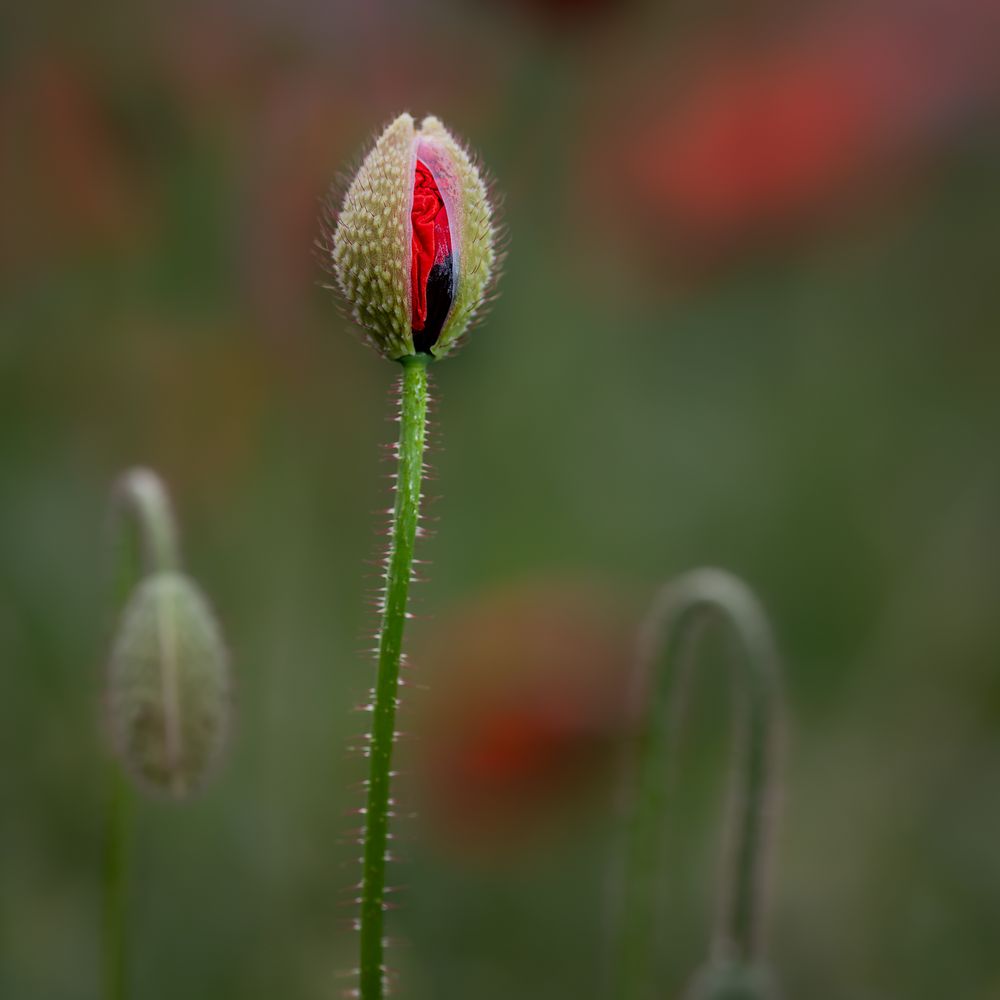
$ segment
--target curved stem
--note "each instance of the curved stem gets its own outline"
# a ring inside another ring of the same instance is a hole
[[[378,671],[371,709],[373,716],[368,750],[370,762],[365,820],[360,919],[360,995],[363,1000],[382,1000],[385,988],[383,925],[392,760],[402,639],[419,517],[427,409],[427,355],[403,357],[396,496],[390,531],[381,622],[378,637]]]
[[[686,574],[666,586],[657,599],[644,628],[639,656],[638,691],[645,714],[636,750],[632,811],[628,830],[617,958],[617,995],[625,1000],[648,996],[652,976],[654,932],[666,814],[666,788],[678,721],[677,702],[680,660],[697,633],[693,627],[707,612],[723,617],[735,639],[740,715],[731,778],[731,849],[724,872],[713,943],[714,957],[750,965],[759,957],[762,868],[767,849],[769,811],[774,789],[774,754],[780,694],[777,655],[767,618],[755,596],[743,582],[722,570],[702,569]]]
[[[132,468],[122,475],[116,484],[113,497],[116,511],[120,517],[129,516],[133,529],[121,561],[118,584],[120,606],[141,574],[178,569],[180,564],[178,534],[171,504],[163,483],[155,473],[145,468]]]
[[[179,565],[178,534],[169,498],[160,478],[148,469],[134,468],[123,474],[115,485],[112,498],[115,526],[122,536],[118,541],[115,583],[115,606],[120,611],[140,578],[154,572],[177,569]],[[103,923],[105,999],[125,1000],[127,993],[127,927],[130,829],[133,805],[131,789],[117,762],[111,761],[109,766],[104,873],[104,898]]]

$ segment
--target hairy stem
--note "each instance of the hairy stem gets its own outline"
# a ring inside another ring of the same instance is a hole
[[[385,880],[391,799],[390,795],[400,657],[419,516],[427,408],[427,355],[418,355],[402,358],[400,423],[395,504],[391,524],[381,622],[378,637],[378,667],[372,707],[372,723],[369,746],[370,761],[365,820],[360,919],[360,995],[363,1000],[381,1000],[385,992],[385,978],[383,928]]]
[[[649,997],[653,975],[654,938],[666,816],[668,774],[678,726],[679,664],[699,633],[694,627],[707,612],[721,617],[733,633],[740,708],[731,779],[731,845],[725,863],[712,949],[713,957],[750,965],[759,958],[762,868],[767,850],[769,809],[774,791],[774,750],[778,718],[779,686],[777,656],[767,618],[753,593],[738,579],[720,570],[702,569],[682,576],[661,591],[647,622],[640,651],[638,678],[644,715],[636,750],[632,810],[628,829],[616,958],[617,996],[623,1000]]]
[[[119,534],[114,598],[116,611],[121,611],[135,586],[143,576],[153,572],[176,569],[179,564],[177,529],[169,498],[159,477],[149,470],[136,468],[125,472],[116,483],[113,495],[114,526]],[[129,884],[129,845],[133,802],[132,791],[117,762],[109,763],[107,797],[103,919],[105,1000],[125,1000],[127,993],[127,927]]]

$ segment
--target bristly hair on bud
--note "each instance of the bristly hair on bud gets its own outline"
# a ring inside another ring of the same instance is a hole
[[[178,799],[201,786],[222,754],[230,727],[231,697],[228,657],[218,624],[203,593],[191,579],[176,571],[160,571],[147,576],[134,590],[122,612],[111,655],[107,691],[107,713],[113,746],[124,768],[144,790]]]
[[[319,244],[324,260],[368,341],[383,356],[396,360],[420,354],[441,359],[458,345],[481,308],[498,269],[497,228],[487,187],[477,163],[436,117],[426,117],[417,130],[413,116],[404,112],[382,132],[350,183],[339,207],[331,194],[322,217],[323,236]]]

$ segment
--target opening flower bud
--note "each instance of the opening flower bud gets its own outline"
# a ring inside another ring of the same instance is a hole
[[[107,711],[114,749],[127,770],[145,790],[178,797],[202,785],[225,746],[230,723],[231,703],[228,658],[218,626],[203,594],[192,580],[177,572],[159,572],[141,581],[124,608],[112,651],[108,680]]]
[[[420,353],[442,358],[461,340],[483,302],[496,265],[495,228],[486,187],[470,156],[435,117],[425,118],[418,130],[411,115],[404,113],[387,127],[363,161],[344,198],[327,247],[339,288],[352,306],[354,318],[365,331],[369,342],[386,357],[396,359]]]

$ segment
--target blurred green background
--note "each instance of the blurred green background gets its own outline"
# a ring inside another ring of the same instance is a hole
[[[496,306],[459,355],[437,367],[436,532],[409,639],[430,691],[408,693],[402,765],[420,779],[404,792],[424,818],[403,848],[401,908],[390,916],[404,995],[437,999],[599,997],[616,753],[627,725],[613,706],[625,687],[632,634],[660,582],[696,564],[720,564],[747,578],[771,612],[786,662],[789,723],[768,950],[789,998],[1000,998],[1000,466],[998,18],[990,0],[848,3],[371,2],[190,4],[16,5],[0,15],[0,998],[38,1000],[99,997],[100,870],[107,777],[100,694],[112,618],[107,581],[107,493],[119,470],[139,462],[168,480],[181,518],[187,567],[212,598],[233,652],[239,721],[228,765],[205,795],[182,807],[143,802],[137,818],[132,916],[134,996],[146,999],[339,997],[355,948],[348,906],[358,765],[344,749],[365,721],[351,713],[371,682],[368,558],[377,556],[394,369],[351,336],[313,259],[318,200],[379,126],[401,110],[436,114],[475,147],[496,179],[511,244]],[[661,996],[677,996],[703,957],[710,924],[729,704],[718,669],[696,698],[673,813]],[[498,687],[513,715],[492,719]]]

